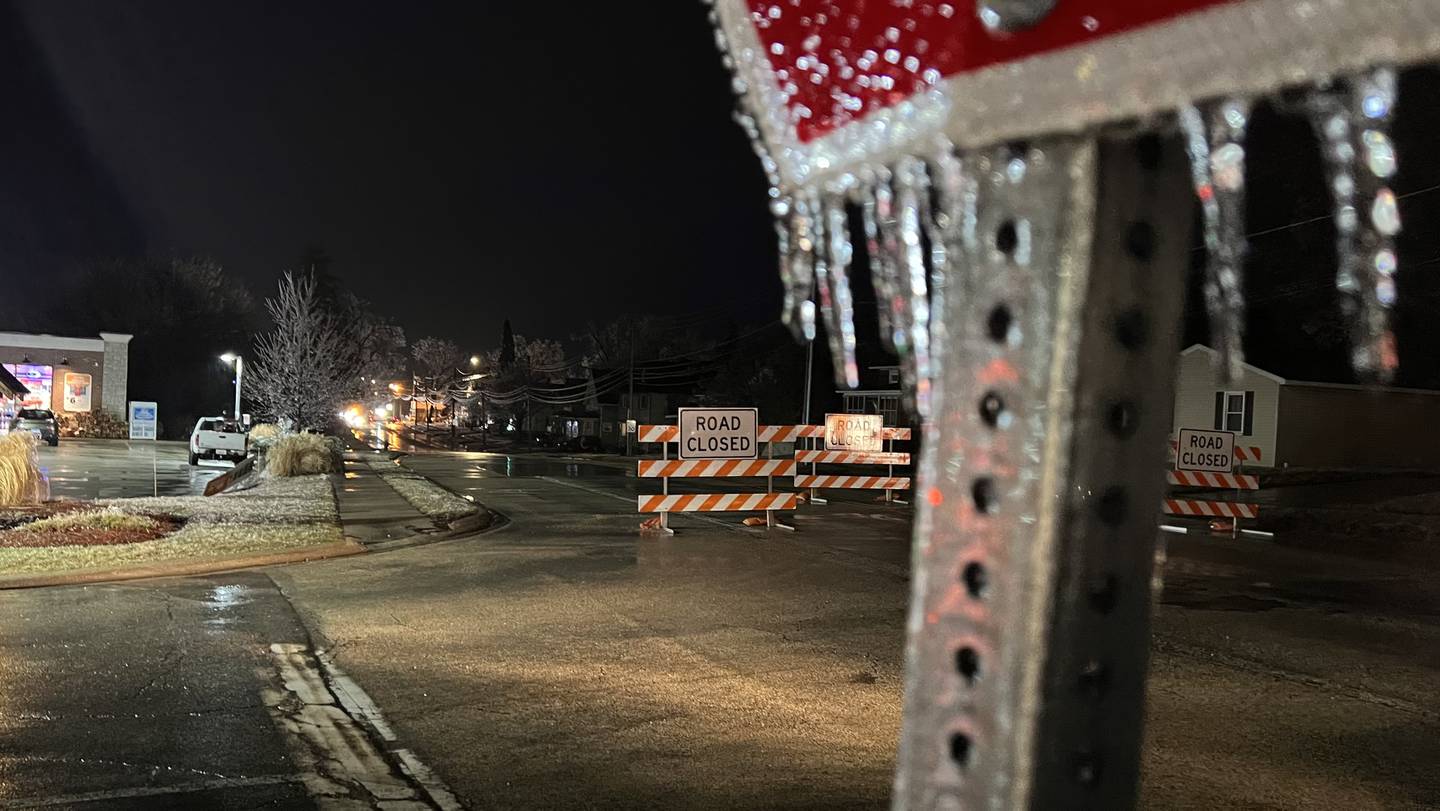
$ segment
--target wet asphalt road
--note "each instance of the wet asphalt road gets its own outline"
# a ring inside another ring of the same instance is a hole
[[[675,538],[639,538],[628,465],[469,454],[423,454],[408,464],[510,517],[505,527],[473,538],[260,572],[125,585],[0,593],[0,805],[59,797],[77,807],[309,807],[331,738],[308,739],[295,724],[301,695],[275,645],[326,651],[375,702],[395,736],[345,760],[388,790],[416,789],[389,750],[404,746],[472,807],[879,808],[886,804],[898,730],[909,525],[903,508],[844,501],[798,514],[799,533],[739,530],[681,516]],[[1379,561],[1323,555],[1252,541],[1172,536],[1152,655],[1143,804],[1155,808],[1424,808],[1440,796],[1440,701],[1440,587],[1433,573]]]
[[[40,445],[39,464],[49,482],[51,498],[111,498],[159,495],[189,495],[203,492],[205,483],[226,469],[222,467],[189,466],[187,445],[183,442],[110,440],[62,438],[58,446]]]

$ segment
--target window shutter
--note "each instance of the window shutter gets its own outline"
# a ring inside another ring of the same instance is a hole
[[[1215,395],[1214,418],[1214,430],[1223,430],[1225,426],[1225,393],[1222,391],[1217,391]]]
[[[1244,393],[1243,435],[1248,436],[1252,435],[1255,391],[1247,389]]]

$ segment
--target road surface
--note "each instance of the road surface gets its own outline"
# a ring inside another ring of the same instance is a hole
[[[384,795],[435,808],[453,794],[470,807],[884,808],[899,727],[904,609],[908,586],[908,514],[900,507],[847,501],[801,511],[797,533],[742,530],[691,517],[678,518],[673,539],[637,536],[633,481],[619,464],[473,454],[419,454],[411,466],[507,515],[503,528],[471,538],[319,563],[201,578],[0,594],[0,805],[55,799],[85,808],[309,806],[317,797],[375,803]],[[1152,808],[1424,807],[1440,796],[1440,711],[1433,686],[1440,677],[1440,596],[1431,573],[1378,561],[1322,555],[1260,543],[1170,536],[1167,582],[1156,616],[1142,803]]]

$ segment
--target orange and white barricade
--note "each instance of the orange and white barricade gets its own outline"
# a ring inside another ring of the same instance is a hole
[[[911,453],[894,451],[892,443],[897,440],[906,441],[911,439],[912,428],[886,427],[882,429],[885,451],[862,451],[828,450],[818,447],[824,442],[825,426],[795,426],[811,430],[800,435],[812,439],[812,447],[808,449],[797,448],[794,459],[797,465],[810,464],[809,474],[796,473],[794,483],[796,487],[810,489],[810,502],[817,504],[828,503],[814,491],[824,488],[884,490],[886,502],[906,503],[895,496],[895,491],[911,490],[911,477],[895,475],[895,467],[908,467],[911,463]],[[885,475],[854,475],[821,473],[816,469],[819,464],[882,465],[886,467]]]
[[[638,513],[658,513],[658,519],[649,519],[641,524],[642,529],[655,529],[671,535],[675,531],[668,526],[668,514],[675,512],[764,512],[767,527],[794,530],[792,526],[777,520],[776,511],[794,511],[798,506],[798,494],[791,492],[775,492],[774,476],[794,476],[796,465],[794,459],[774,459],[771,455],[771,442],[793,441],[799,429],[811,426],[757,426],[756,442],[765,443],[767,458],[749,459],[710,459],[692,460],[670,459],[669,444],[678,441],[678,427],[673,425],[639,425],[636,430],[637,442],[662,444],[662,458],[637,461],[637,477],[641,479],[661,479],[661,494],[638,495]],[[766,478],[766,491],[754,493],[724,493],[670,494],[670,478],[762,478]]]
[[[1255,491],[1260,489],[1259,476],[1239,473],[1170,470],[1165,473],[1167,482],[1174,487],[1189,488],[1203,488],[1211,490],[1234,490],[1237,498],[1233,500],[1212,500],[1172,497],[1164,499],[1161,510],[1164,514],[1187,517],[1228,519],[1232,538],[1243,532],[1239,527],[1239,519],[1257,519],[1260,505],[1239,501],[1241,491]],[[1256,446],[1243,446],[1236,444],[1234,448],[1235,463],[1246,462],[1257,462],[1261,460],[1261,449]],[[1172,461],[1178,444],[1172,438],[1170,445]],[[1244,530],[1245,534],[1268,535],[1248,530]],[[1176,531],[1180,528],[1168,528]]]

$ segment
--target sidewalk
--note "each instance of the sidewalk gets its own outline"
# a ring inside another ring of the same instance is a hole
[[[335,491],[342,530],[346,537],[367,546],[398,539],[439,532],[434,522],[414,507],[370,468],[368,461],[387,460],[386,454],[365,450],[347,450],[344,454],[344,476]]]

